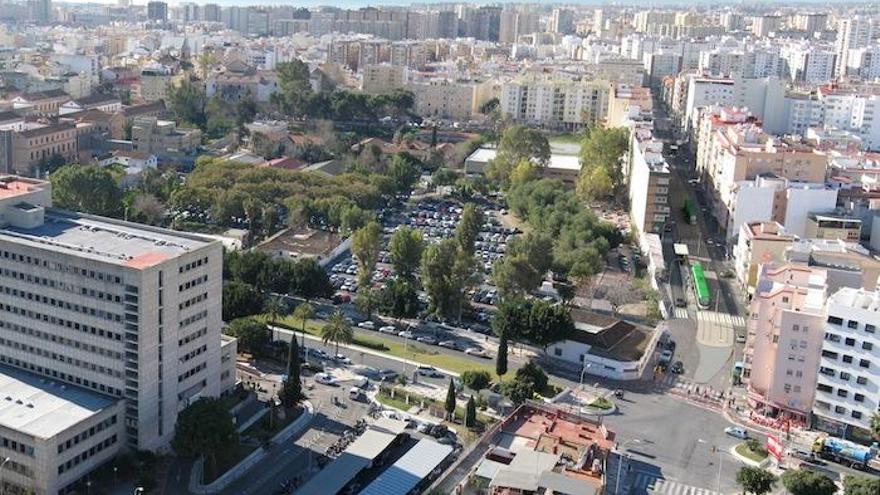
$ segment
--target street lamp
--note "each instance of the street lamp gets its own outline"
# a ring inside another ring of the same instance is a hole
[[[5,481],[3,481],[2,475],[2,471],[5,466],[5,464],[9,462],[11,459],[10,457],[5,457],[0,464],[0,495],[3,495],[5,492]]]
[[[717,487],[717,491],[720,492],[721,477],[722,475],[723,453],[729,455],[735,459],[735,458],[731,453],[724,450],[716,446],[712,446],[719,454],[717,479],[716,483]],[[700,443],[709,443],[702,439],[696,440]]]
[[[593,363],[587,363],[585,362],[582,368],[582,370],[580,374],[580,379],[579,386],[581,390],[584,390],[584,377],[587,372],[591,367]]]
[[[618,452],[618,467],[616,476],[615,487],[615,495],[620,495],[620,489],[619,484],[623,461],[623,455],[622,453],[625,449],[627,444],[632,443],[638,444],[644,442],[644,440],[639,438],[634,438],[624,442],[620,447],[616,449]]]

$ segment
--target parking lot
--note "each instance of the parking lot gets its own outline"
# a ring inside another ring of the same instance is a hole
[[[494,357],[492,346],[486,346],[491,331],[489,324],[494,306],[498,299],[498,293],[491,280],[492,264],[504,256],[510,239],[518,233],[517,229],[503,226],[499,220],[501,209],[500,205],[485,202],[481,207],[485,217],[485,222],[475,242],[475,256],[481,264],[482,271],[479,283],[467,294],[472,304],[463,314],[461,323],[442,322],[427,313],[428,297],[426,293],[419,291],[420,311],[418,321],[395,325],[380,319],[372,321],[356,321],[358,328],[396,336],[423,344],[443,347],[488,359]],[[420,231],[427,244],[436,243],[453,236],[460,221],[463,205],[452,200],[425,199],[400,211],[387,211],[382,216],[382,248],[376,268],[371,277],[371,288],[380,291],[395,273],[388,247],[392,234],[402,226],[409,226]],[[358,290],[356,259],[348,255],[330,268],[330,281],[337,291],[333,300],[338,303],[347,303],[357,296]],[[459,329],[466,330],[463,336]]]

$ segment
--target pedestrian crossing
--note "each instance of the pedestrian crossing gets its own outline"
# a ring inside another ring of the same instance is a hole
[[[688,312],[686,308],[680,308],[676,307],[674,310],[674,318],[677,319],[688,319]]]
[[[719,492],[712,490],[685,484],[656,476],[651,473],[637,473],[630,487],[629,495],[636,495],[655,494],[662,495],[724,495]]]
[[[746,323],[743,316],[736,315],[732,315],[725,313],[701,310],[697,312],[697,321],[718,326],[724,326],[738,328],[744,328]]]

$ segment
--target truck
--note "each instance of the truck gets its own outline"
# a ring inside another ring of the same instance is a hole
[[[813,452],[825,459],[850,466],[857,469],[865,469],[878,452],[878,445],[876,442],[869,447],[854,443],[850,441],[835,437],[826,436],[818,438],[815,442],[812,447]]]

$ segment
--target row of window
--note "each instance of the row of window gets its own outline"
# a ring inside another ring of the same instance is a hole
[[[822,350],[822,357],[837,360],[840,355],[836,352],[828,350]],[[867,359],[859,359],[859,366],[866,369],[870,368],[870,361]],[[840,357],[843,363],[853,363],[854,359],[852,355],[844,355]]]
[[[178,381],[179,383],[196,374],[203,370],[207,367],[207,362],[202,362],[193,368],[178,376]]]
[[[179,327],[182,328],[201,320],[207,317],[207,309],[194,314],[180,321]]]
[[[97,424],[69,439],[64,442],[57,445],[57,453],[59,454],[75,446],[98,433],[99,433],[117,423],[117,416],[115,415],[109,417]]]
[[[844,338],[840,335],[830,332],[826,332],[825,336],[825,340],[836,343],[843,341],[844,345],[851,347],[855,347],[857,342],[855,338],[849,337]],[[863,349],[869,351],[873,349],[873,343],[867,341],[863,341],[861,347]]]
[[[25,465],[12,460],[3,460],[3,467],[6,469],[26,477],[29,478],[33,478],[35,477],[33,469]]]
[[[109,302],[121,303],[121,296],[85,287],[67,283],[16,271],[4,268],[0,271],[0,275],[10,278],[59,290],[90,297]]]
[[[821,374],[832,377],[837,377],[844,381],[848,381],[853,377],[850,373],[845,371],[841,371],[838,373],[835,369],[822,366],[819,370]],[[858,385],[866,385],[868,381],[867,377],[859,376],[855,378]]]
[[[208,257],[203,257],[186,264],[179,267],[179,273],[184,273],[194,269],[201,266],[208,264]]]
[[[74,457],[63,464],[58,466],[58,473],[59,475],[83,462],[89,458],[99,453],[117,442],[117,435],[115,434]]]
[[[202,345],[191,351],[185,354],[179,358],[181,363],[184,363],[207,351],[207,345]]]
[[[180,285],[179,286],[179,293],[189,289],[207,282],[208,278],[207,274],[200,276],[186,282]]]
[[[0,328],[5,328],[26,335],[33,336],[40,339],[52,342],[56,342],[60,344],[115,359],[122,359],[122,353],[118,352],[98,346],[84,343],[31,328],[0,320]]]
[[[0,303],[0,311],[4,311],[24,317],[44,322],[89,334],[107,338],[116,341],[121,341],[123,336],[119,333],[113,332],[92,326],[42,313],[24,309],[12,305]]]
[[[78,267],[78,266],[50,261],[28,255],[23,255],[13,252],[2,250],[0,254],[5,259],[38,266],[65,273],[72,273],[81,277],[89,278],[118,284],[122,284],[122,279],[117,275]]]
[[[182,310],[200,302],[207,300],[208,296],[206,291],[194,297],[179,303],[179,310]]]
[[[827,321],[830,324],[842,326],[844,321],[843,318],[834,316],[828,316]],[[867,333],[875,333],[876,329],[875,325],[869,324],[864,324],[863,330]],[[859,329],[859,322],[854,320],[848,320],[846,326],[851,329]]]
[[[10,340],[0,337],[0,345],[50,359],[82,368],[86,370],[117,378],[122,378],[122,372],[98,365],[60,354],[41,348]]]
[[[122,396],[122,390],[104,384],[91,381],[78,376],[60,372],[54,369],[44,368],[29,361],[23,361],[0,353],[0,362],[12,366],[22,369],[27,370],[73,384],[80,385],[87,388],[107,394],[119,397]]]
[[[34,457],[34,447],[30,445],[14,440],[3,437],[0,443],[4,449],[12,450],[13,451],[25,455],[29,457]]]
[[[109,321],[113,321],[120,322],[122,319],[121,315],[114,313],[86,306],[82,306],[65,301],[26,291],[4,286],[0,286],[0,292],[31,301],[35,301],[43,304],[58,308],[76,312]]]
[[[195,340],[207,334],[207,327],[202,327],[202,328],[186,336],[178,341],[178,346],[181,347],[186,344]]]
[[[834,407],[834,411],[836,414],[843,415],[847,413],[847,408],[841,405],[837,405]],[[817,400],[816,404],[820,409],[829,410],[831,409],[831,405],[826,402]],[[850,415],[852,418],[857,420],[862,419],[863,415],[861,411],[855,410],[850,411]]]

